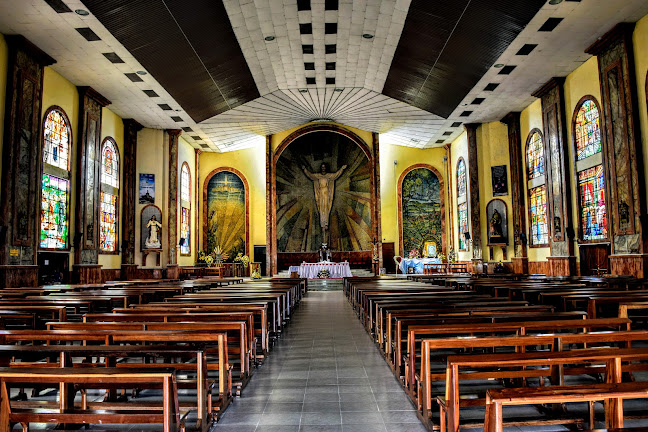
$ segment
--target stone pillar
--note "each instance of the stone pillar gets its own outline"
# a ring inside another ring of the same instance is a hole
[[[0,192],[2,205],[0,207],[0,287],[38,286],[38,279],[37,253],[40,234],[40,203],[42,152],[42,92],[44,68],[54,63],[54,59],[49,56],[22,36],[5,36],[8,47],[8,61],[2,161],[3,166]]]
[[[600,78],[602,105],[601,127],[604,135],[605,169],[608,192],[608,227],[611,243],[610,270],[612,274],[628,274],[644,278],[648,273],[648,236],[645,228],[648,224],[644,183],[644,173],[637,93],[632,36],[635,23],[620,23],[587,49],[587,54],[597,55]]]
[[[523,158],[521,149],[520,112],[510,112],[500,121],[508,126],[509,167],[510,165],[511,178],[510,182],[511,186],[512,212],[514,257],[511,258],[513,267],[515,273],[528,274],[528,259],[527,252],[525,202],[524,197],[525,189]]]
[[[479,185],[479,177],[477,139],[476,133],[480,124],[465,124],[464,126],[467,133],[468,149],[468,172],[469,204],[470,230],[473,254],[472,258],[473,266],[473,272],[481,273],[483,266],[482,251],[481,228],[481,215]]]
[[[122,160],[122,165],[123,179],[121,191],[123,202],[123,210],[121,216],[123,221],[122,238],[122,264],[121,268],[123,281],[137,278],[137,266],[134,261],[135,257],[135,230],[137,221],[136,216],[136,207],[138,200],[137,165],[136,154],[137,156],[137,140],[138,132],[144,127],[133,119],[124,119],[124,148]]]
[[[177,129],[175,130],[166,130],[169,140],[169,181],[168,186],[169,190],[167,216],[168,248],[167,279],[179,279],[179,269],[177,263],[177,235],[178,195],[178,139],[183,130]]]
[[[372,135],[372,146],[373,154],[372,165],[373,177],[372,181],[373,187],[371,192],[373,205],[372,221],[373,229],[373,243],[376,247],[378,255],[378,270],[383,267],[382,237],[381,216],[381,212],[380,173],[380,151],[379,134],[374,132]]]
[[[273,155],[271,144],[272,135],[268,135],[266,138],[266,220],[267,227],[266,268],[266,275],[270,277],[276,273],[277,267],[276,240],[276,234],[274,220],[272,215],[276,213],[276,204],[273,199],[275,186],[272,181]]]
[[[451,144],[445,144],[444,147],[445,152],[444,161],[444,168],[446,179],[446,190],[441,192],[447,194],[447,203],[448,214],[447,233],[448,245],[446,255],[449,255],[451,250],[455,252],[454,247],[455,231],[454,224],[453,209],[457,207],[457,204],[454,199],[454,195],[452,178],[455,178],[455,185],[456,183],[456,174],[451,166]]]
[[[195,149],[195,164],[194,187],[195,199],[193,204],[195,209],[194,212],[194,223],[192,227],[191,239],[193,240],[194,254],[197,258],[199,249],[199,232],[202,231],[198,229],[199,225],[199,215],[201,211],[200,202],[200,198],[202,195],[202,190],[200,182],[200,156],[203,152],[199,149]],[[206,206],[206,203],[202,204]]]
[[[74,240],[75,256],[73,271],[73,281],[77,283],[102,283],[101,267],[98,263],[99,241],[100,176],[101,170],[101,136],[102,108],[112,103],[90,87],[78,87],[79,97],[78,143],[76,171],[77,185],[76,215]]]
[[[551,253],[549,264],[551,276],[566,276],[576,274],[576,262],[573,243],[575,232],[572,223],[572,208],[571,189],[568,182],[567,147],[563,84],[565,78],[553,78],[532,94],[542,100],[543,125],[545,141],[545,160],[547,171],[548,213],[548,224]]]

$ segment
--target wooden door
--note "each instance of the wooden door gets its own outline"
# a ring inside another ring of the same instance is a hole
[[[609,271],[609,263],[610,245],[607,243],[603,244],[583,244],[579,246],[580,256],[580,267],[582,276],[587,276],[601,274],[607,274]]]
[[[392,274],[396,272],[395,261],[394,263],[395,246],[393,241],[388,243],[382,243],[383,265],[386,270],[386,274]]]

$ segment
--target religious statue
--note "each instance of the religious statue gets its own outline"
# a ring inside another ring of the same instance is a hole
[[[497,209],[495,209],[491,218],[490,223],[490,242],[495,243],[499,242],[503,240],[502,223],[502,218],[500,214]]]
[[[147,227],[149,231],[149,234],[146,240],[145,244],[146,248],[151,249],[161,249],[161,243],[159,238],[159,234],[162,228],[162,224],[156,220],[156,216],[152,214],[151,218],[147,224]]]
[[[331,253],[326,243],[322,243],[322,244],[319,251],[319,261],[322,262],[330,262],[331,260]]]
[[[336,173],[327,173],[326,164],[322,163],[320,173],[311,173],[302,164],[302,169],[307,177],[314,182],[314,188],[316,204],[319,212],[321,229],[322,228],[325,241],[326,241],[326,233],[328,232],[330,212],[332,207],[334,194],[335,182],[342,174],[348,165],[343,165]]]

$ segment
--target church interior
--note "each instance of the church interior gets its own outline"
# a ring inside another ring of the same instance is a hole
[[[188,431],[215,432],[368,431],[648,431],[648,23],[647,0],[0,0],[0,430]]]

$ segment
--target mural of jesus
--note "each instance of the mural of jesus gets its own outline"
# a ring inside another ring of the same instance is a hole
[[[335,180],[339,178],[347,167],[347,165],[343,165],[336,173],[327,173],[326,164],[322,163],[320,173],[312,173],[307,170],[305,166],[301,167],[307,177],[313,181],[316,204],[320,215],[320,224],[324,232],[328,232],[329,219],[334,197]]]

